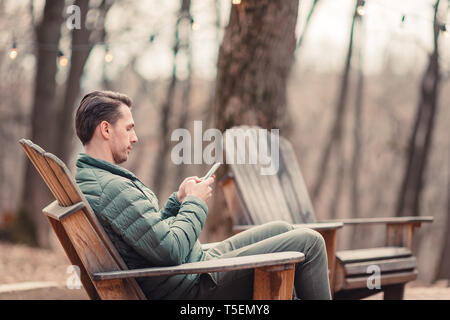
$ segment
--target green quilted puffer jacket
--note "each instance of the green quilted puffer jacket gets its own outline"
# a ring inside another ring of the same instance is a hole
[[[206,203],[201,199],[193,195],[186,196],[182,204],[177,200],[176,192],[172,193],[164,207],[159,211],[158,200],[154,193],[148,188],[131,172],[121,167],[100,159],[96,159],[84,153],[80,153],[77,160],[76,181],[106,232],[122,257],[129,269],[176,265],[204,260],[205,256],[198,239],[207,216],[208,209]],[[194,297],[198,288],[195,284],[199,278],[199,274],[189,274],[164,277],[156,277],[136,278],[148,299],[178,299]]]

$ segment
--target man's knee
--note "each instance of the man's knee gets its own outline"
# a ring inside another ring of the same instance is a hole
[[[325,241],[323,237],[320,233],[315,230],[309,228],[305,228],[301,227],[302,228],[296,228],[297,232],[297,237],[299,237],[299,240],[306,242],[308,247],[312,247],[313,246],[320,250],[321,249],[325,249]]]
[[[267,223],[270,227],[272,230],[276,231],[275,233],[281,234],[282,233],[293,230],[294,229],[293,225],[285,221],[281,220],[277,220]]]
[[[318,232],[316,230],[312,230],[314,234],[315,241],[316,246],[320,247],[324,249],[326,248],[326,244],[324,239],[322,235]]]

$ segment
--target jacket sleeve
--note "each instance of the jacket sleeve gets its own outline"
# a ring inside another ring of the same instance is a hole
[[[125,181],[121,179],[113,179],[103,188],[102,203],[100,214],[112,228],[128,244],[155,266],[177,265],[183,263],[196,242],[204,225],[208,210],[206,203],[196,196],[187,196],[181,204],[177,216],[166,218],[166,213],[157,210],[150,200],[143,195],[134,185],[131,181]]]
[[[168,200],[164,206],[161,210],[162,217],[165,219],[166,218],[177,215],[180,208],[181,203],[179,201],[177,197],[177,192],[173,192],[168,199]]]

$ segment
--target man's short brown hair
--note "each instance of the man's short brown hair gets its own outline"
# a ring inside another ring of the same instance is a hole
[[[122,103],[131,108],[132,104],[132,100],[124,94],[110,91],[94,91],[84,96],[80,103],[79,107],[77,109],[75,117],[75,124],[76,132],[83,145],[87,144],[91,139],[97,126],[103,121],[106,121],[114,125],[121,115],[119,108]]]

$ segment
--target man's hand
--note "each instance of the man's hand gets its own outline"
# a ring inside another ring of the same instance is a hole
[[[201,182],[201,180],[200,178],[196,176],[191,176],[193,177],[189,177],[185,178],[179,187],[179,189],[177,193],[177,197],[180,203],[183,201],[186,195],[186,193],[185,188],[188,181],[194,181],[197,183]]]
[[[211,186],[214,182],[215,175],[214,177],[214,175],[208,179],[204,181],[200,179],[198,179],[202,182],[195,182],[197,181],[191,179],[186,182],[185,189],[186,195],[192,195],[196,196],[206,202],[211,196],[212,194],[212,190]]]

